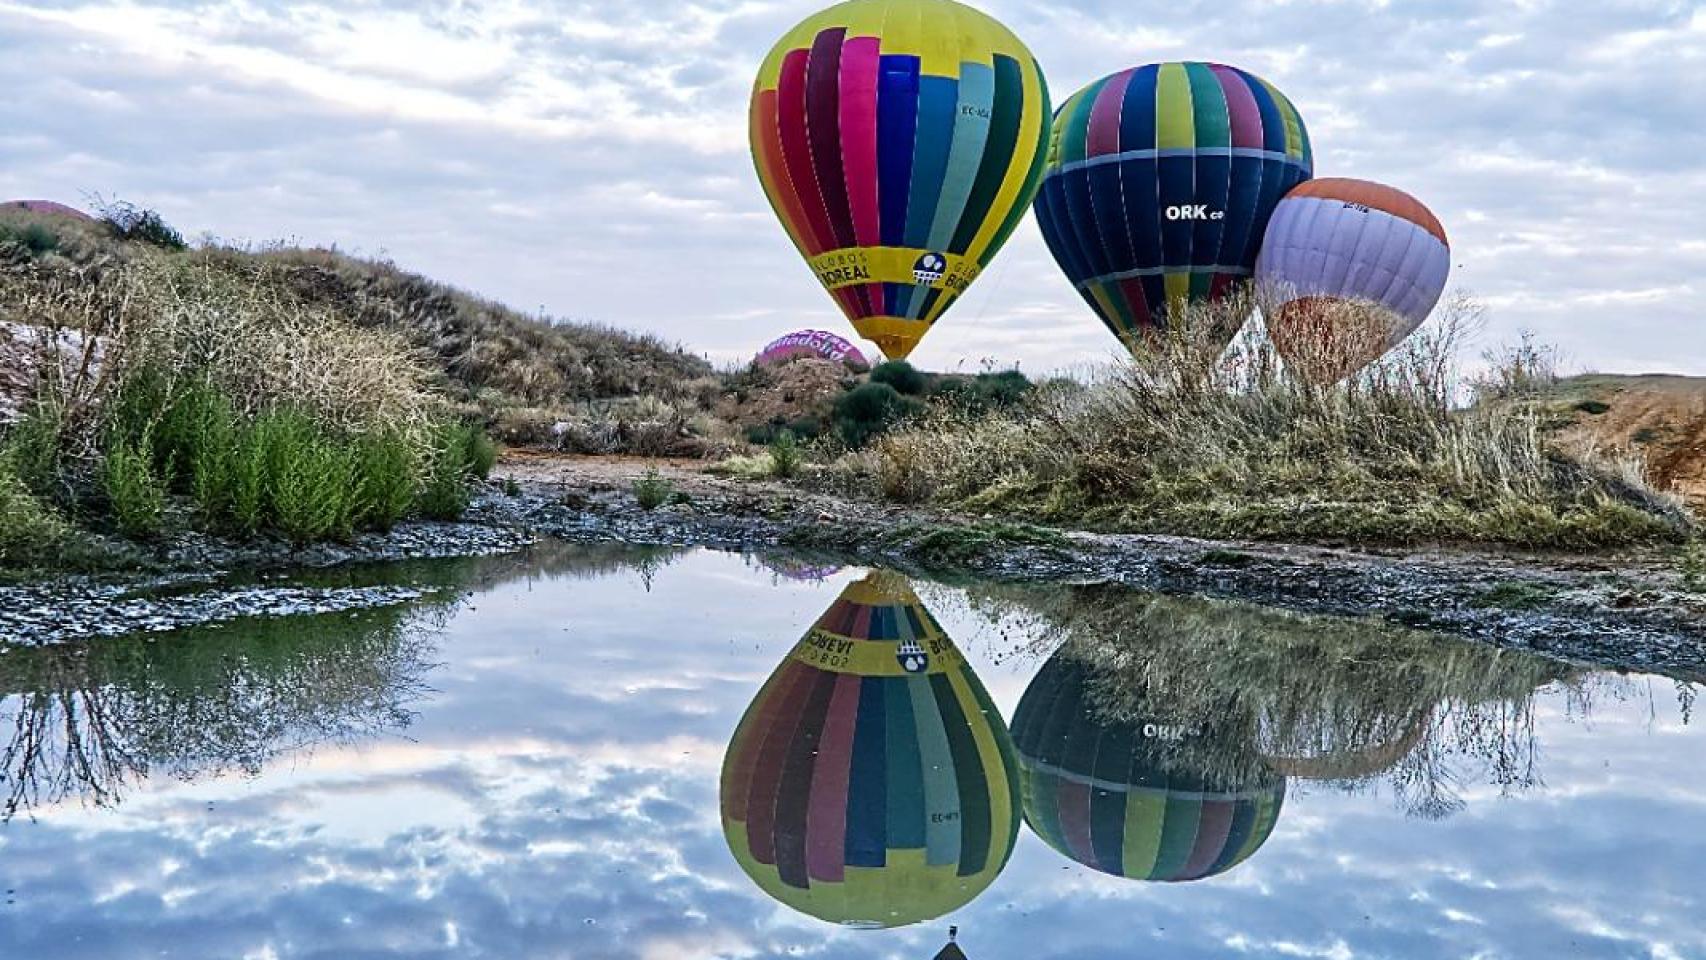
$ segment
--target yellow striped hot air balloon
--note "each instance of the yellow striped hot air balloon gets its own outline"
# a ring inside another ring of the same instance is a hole
[[[819,279],[861,335],[876,342],[890,360],[903,358],[988,264],[1023,216],[1042,174],[1050,107],[1044,79],[1032,55],[1008,29],[981,12],[949,0],[848,0],[806,19],[782,38],[763,62],[751,100],[751,146],[761,183],[784,227]]]
[[[746,872],[770,897],[826,922],[888,928],[939,917],[971,901],[997,877],[1013,849],[1019,817],[1015,760],[1004,722],[965,660],[902,577],[879,572],[849,585],[791,651],[748,708],[725,755],[720,791],[723,828],[732,853]]]

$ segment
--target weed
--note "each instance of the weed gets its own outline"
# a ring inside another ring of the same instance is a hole
[[[358,526],[388,531],[405,516],[415,501],[418,471],[415,453],[403,435],[393,431],[377,431],[358,438],[354,443],[356,505],[354,519]]]
[[[1682,553],[1680,565],[1683,586],[1689,591],[1696,593],[1706,593],[1706,538],[1694,537],[1686,544]]]
[[[632,487],[637,502],[641,509],[650,511],[670,501],[675,492],[675,485],[671,480],[661,475],[655,468],[651,468],[641,477],[634,480]]]
[[[770,460],[770,476],[786,479],[798,475],[803,462],[803,451],[792,433],[787,431],[781,431],[768,445]]]
[[[119,529],[128,537],[138,538],[152,537],[160,531],[164,515],[165,493],[164,485],[155,471],[151,445],[145,439],[138,444],[123,442],[107,452],[101,472],[101,485]]]

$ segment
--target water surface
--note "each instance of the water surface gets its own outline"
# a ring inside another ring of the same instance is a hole
[[[0,957],[931,957],[955,925],[967,956],[1706,957],[1706,750],[1689,718],[1693,689],[1664,677],[1624,676],[1357,623],[1303,619],[1256,608],[1103,589],[942,586],[862,570],[761,563],[729,554],[546,545],[528,556],[321,575],[322,582],[403,582],[436,588],[413,605],[0,653],[0,781],[9,818],[0,829]]]

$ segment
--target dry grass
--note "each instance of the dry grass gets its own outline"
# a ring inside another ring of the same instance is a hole
[[[930,501],[977,511],[1107,529],[1206,536],[1389,542],[1479,541],[1537,546],[1586,547],[1681,539],[1691,523],[1675,500],[1651,490],[1628,465],[1573,458],[1554,449],[1540,416],[1519,404],[1462,405],[1474,386],[1458,378],[1455,361],[1480,319],[1474,304],[1457,299],[1385,361],[1341,383],[1324,385],[1286,370],[1259,332],[1246,333],[1213,363],[1201,342],[1182,336],[1152,343],[1146,357],[1103,373],[1090,384],[1050,384],[1012,412],[970,417],[947,409],[840,460],[830,473],[839,486],[899,501]],[[1515,391],[1539,371],[1505,369],[1504,391]],[[1210,315],[1182,325],[1187,329],[1225,329],[1226,316]],[[1210,309],[1243,317],[1251,304],[1237,303]]]

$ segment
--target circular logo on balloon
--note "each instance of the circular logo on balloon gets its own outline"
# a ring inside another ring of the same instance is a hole
[[[932,252],[921,255],[913,265],[913,274],[915,282],[921,285],[932,285],[939,281],[947,269],[947,260],[942,254]]]
[[[898,646],[896,656],[900,666],[906,673],[913,674],[924,673],[929,667],[929,658],[927,652],[916,640],[903,640]]]

